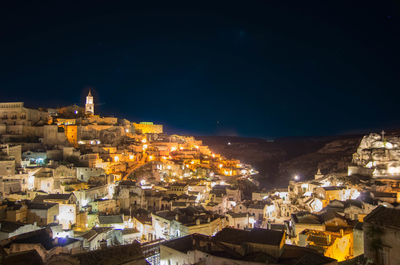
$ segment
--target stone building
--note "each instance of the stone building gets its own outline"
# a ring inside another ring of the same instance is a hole
[[[47,123],[49,116],[47,112],[42,111],[34,109],[26,108],[23,102],[9,102],[7,103],[0,103],[0,123],[6,124],[7,126],[20,125],[24,125],[29,126],[37,124],[40,121]]]
[[[136,134],[137,133],[146,134],[162,134],[163,132],[163,125],[152,124],[154,123],[152,122],[141,122],[139,123],[134,123],[132,124],[135,129]]]
[[[277,264],[289,264],[328,265],[337,265],[336,261],[330,258],[324,256],[310,249],[284,244],[285,238],[284,232],[261,229],[254,229],[250,231],[239,230],[237,229],[225,228],[214,236],[206,236],[199,234],[190,235],[163,243],[160,247],[160,265],[205,264],[214,264],[218,265],[229,264],[248,265]]]
[[[372,260],[374,264],[385,265],[400,264],[400,256],[398,252],[400,248],[400,210],[398,209],[388,208],[380,205],[364,218],[363,230],[364,234],[364,254],[366,258]]]
[[[189,207],[185,208],[178,208],[172,211],[160,211],[152,214],[152,224],[156,238],[170,239],[180,237],[191,234],[198,233],[206,235],[213,235],[228,225],[228,221],[225,217],[208,212],[201,207]]]
[[[39,226],[43,226],[47,225],[51,223],[57,223],[58,221],[59,209],[59,205],[56,203],[29,203],[28,206],[28,223],[34,223],[36,222]]]

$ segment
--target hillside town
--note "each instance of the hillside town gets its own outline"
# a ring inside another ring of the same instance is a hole
[[[372,133],[363,137],[346,173],[321,172],[317,167],[315,176],[294,176],[285,189],[271,189],[258,187],[257,170],[250,165],[214,152],[200,141],[191,136],[164,134],[163,126],[152,122],[137,122],[115,117],[106,117],[96,114],[94,98],[89,90],[84,107],[75,105],[58,108],[28,108],[21,102],[0,103],[0,190],[1,194],[0,217],[0,244],[3,264],[150,264],[154,265],[213,264],[338,264],[344,262],[359,264],[400,264],[400,256],[395,252],[400,243],[400,138],[384,133]],[[249,194],[244,191],[247,184],[257,188]]]

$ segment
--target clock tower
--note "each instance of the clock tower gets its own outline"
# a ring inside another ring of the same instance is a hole
[[[94,115],[94,106],[93,97],[91,93],[91,90],[89,90],[89,92],[86,98],[85,111],[86,114],[89,114]]]

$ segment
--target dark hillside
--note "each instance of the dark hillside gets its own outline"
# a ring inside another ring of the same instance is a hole
[[[319,166],[323,173],[338,172],[345,172],[348,164],[363,135],[357,135],[355,136],[306,137],[298,138],[283,138],[273,141],[257,138],[227,137],[217,136],[195,137],[201,140],[215,152],[220,153],[229,158],[235,158],[251,165],[260,172],[259,179],[263,187],[285,187],[290,179],[295,175],[299,175],[303,178],[312,178]]]

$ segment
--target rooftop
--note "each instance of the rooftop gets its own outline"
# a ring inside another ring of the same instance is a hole
[[[240,245],[245,242],[250,243],[264,244],[271,245],[279,246],[284,238],[284,232],[280,231],[263,229],[259,228],[255,228],[249,231],[242,230],[230,228],[225,228],[217,233],[214,237],[216,240],[229,243],[236,244]]]
[[[101,215],[99,216],[98,216],[100,225],[101,224],[117,224],[122,223],[124,222],[123,217],[123,215]]]
[[[73,197],[73,193],[70,193],[66,194],[54,194],[42,195],[38,195],[34,198],[33,202],[43,202],[45,200],[68,200],[72,195]]]
[[[55,203],[43,203],[37,202],[33,202],[28,204],[28,209],[45,210],[49,209],[59,204]]]
[[[382,226],[385,226],[394,228],[399,229],[400,227],[400,211],[399,209],[389,208],[382,206],[380,206],[376,208],[369,214],[364,218],[364,222],[366,223],[370,223]]]
[[[15,231],[21,227],[27,225],[20,222],[2,221],[0,223],[0,230],[1,232],[10,233]]]

